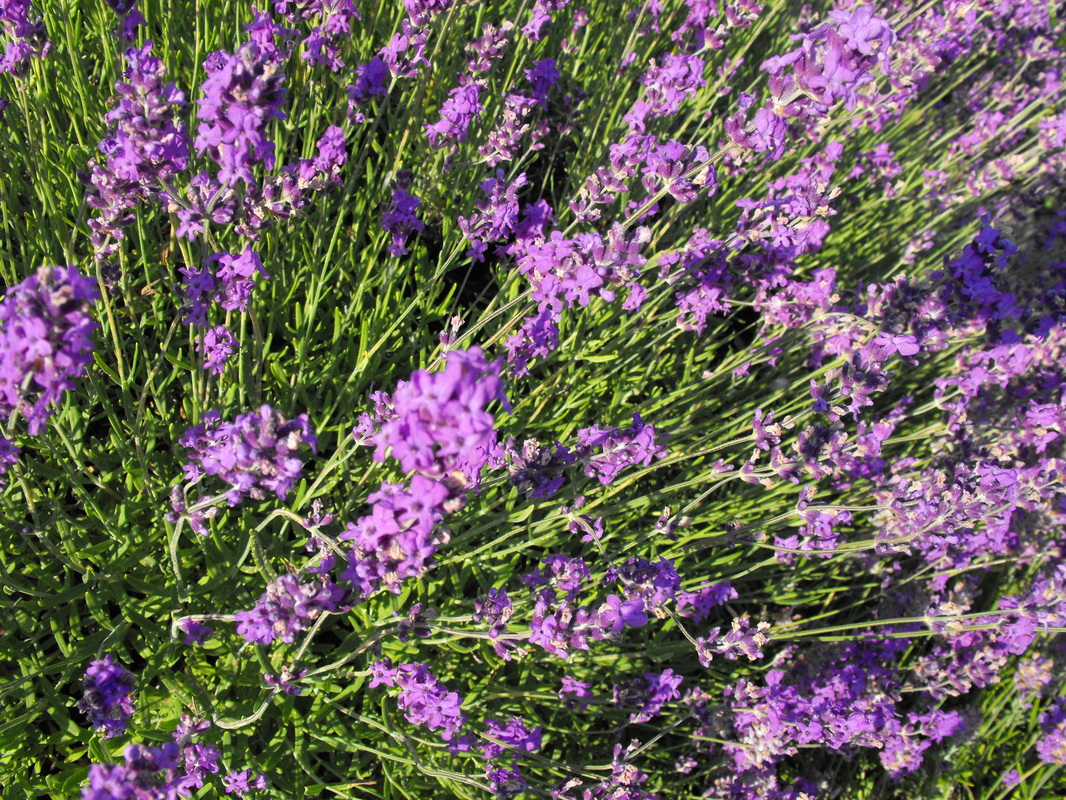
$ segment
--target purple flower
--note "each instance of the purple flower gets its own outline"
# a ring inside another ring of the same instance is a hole
[[[496,127],[486,137],[485,143],[478,148],[479,154],[485,157],[489,167],[496,167],[499,163],[512,160],[519,152],[522,140],[531,127],[527,119],[536,105],[536,100],[519,93],[509,93],[504,99],[503,108],[497,120]],[[536,150],[544,146],[538,142],[530,145],[530,149]]]
[[[260,275],[265,278],[269,278],[258,255],[249,247],[239,254],[219,253],[210,257],[209,261],[218,261],[219,267],[214,274],[218,284],[215,290],[215,299],[224,310],[247,312],[254,284],[255,275]]]
[[[593,695],[591,691],[591,684],[579,681],[569,676],[563,676],[561,688],[558,694],[559,699],[570,709],[582,714],[593,699]]]
[[[124,750],[124,764],[93,764],[90,768],[86,784],[82,787],[82,800],[114,800],[118,798],[174,798],[190,794],[190,788],[196,785],[196,779],[178,774],[181,753],[177,744],[169,741],[158,748],[129,745]]]
[[[254,42],[247,42],[232,55],[224,51],[212,53],[204,64],[207,76],[201,88],[203,96],[198,102],[197,117],[204,121],[199,125],[195,145],[199,153],[206,153],[221,166],[218,177],[222,185],[235,186],[240,180],[251,186],[256,183],[251,169],[260,162],[269,170],[274,167],[274,144],[266,138],[265,129],[271,119],[286,119],[280,108],[285,92],[278,64]]]
[[[697,625],[709,616],[711,609],[739,597],[736,591],[727,580],[723,583],[706,586],[694,592],[679,592],[677,596],[677,605],[678,613],[687,617],[691,617]]]
[[[875,16],[871,6],[859,6],[850,11],[837,11],[830,14],[833,21],[819,26],[799,37],[800,47],[786,54],[768,59],[760,67],[770,74],[770,86],[776,106],[788,117],[807,117],[815,119],[825,116],[829,107],[842,99],[850,109],[858,102],[858,89],[874,80],[872,70],[878,65],[883,72],[888,72],[890,51],[897,38],[885,19]]]
[[[445,370],[437,373],[415,371],[408,382],[398,387],[392,399],[393,415],[372,438],[376,446],[375,459],[382,462],[387,454],[398,460],[405,472],[415,471],[432,478],[459,475],[466,486],[477,486],[481,470],[487,462],[496,440],[493,414],[485,409],[494,400],[505,401],[502,382],[499,377],[500,363],[488,363],[479,347],[465,351],[452,351],[447,354]]]
[[[1045,712],[1040,717],[1040,722],[1043,735],[1036,745],[1037,755],[1040,761],[1046,764],[1062,766],[1066,764],[1066,700],[1060,698]]]
[[[586,460],[584,474],[596,478],[605,486],[613,482],[624,469],[635,464],[648,465],[655,459],[666,456],[666,449],[656,443],[654,427],[645,424],[638,414],[634,414],[633,424],[628,429],[606,429],[595,426],[578,432],[581,458]],[[600,448],[600,453],[592,455],[593,448]]]
[[[641,600],[643,611],[652,612],[662,617],[662,609],[679,595],[681,582],[672,560],[661,557],[655,562],[649,562],[632,556],[620,565],[609,567],[604,576],[604,585],[621,584],[623,596],[630,599],[636,598]]]
[[[557,442],[552,445],[540,445],[536,440],[530,439],[523,444],[521,450],[515,449],[513,439],[508,442],[505,452],[505,457],[508,462],[509,483],[528,497],[548,499],[556,493],[565,481],[564,470],[576,461],[576,456],[568,448]]]
[[[400,692],[396,703],[410,723],[423,726],[430,730],[442,730],[441,738],[450,743],[460,732],[466,718],[461,712],[461,699],[458,693],[450,690],[433,675],[425,664],[416,662],[400,665],[387,671],[380,671],[384,678],[380,681],[399,688]]]
[[[528,183],[525,173],[521,173],[512,182],[508,183],[503,170],[497,170],[495,177],[489,178],[481,183],[480,187],[485,197],[475,202],[475,213],[468,218],[460,217],[457,222],[466,239],[471,242],[472,248],[467,254],[476,262],[484,261],[484,254],[489,243],[506,241],[518,226],[519,217],[518,190]]]
[[[213,633],[214,629],[200,621],[186,618],[180,621],[181,627],[186,634],[184,641],[187,644],[203,645],[206,641]]]
[[[506,724],[497,723],[494,719],[485,719],[485,736],[498,741],[490,741],[487,737],[482,743],[483,757],[487,760],[496,759],[506,754],[516,758],[522,752],[535,752],[540,749],[542,742],[542,728],[538,727],[531,729],[526,727],[522,718],[512,716]]]
[[[135,678],[108,653],[103,659],[92,661],[84,676],[84,694],[77,707],[89,718],[90,725],[106,739],[124,733],[134,712],[132,696]]]
[[[203,336],[197,338],[196,343],[204,359],[204,368],[215,374],[222,374],[229,359],[238,348],[238,344],[228,329],[223,326],[217,326],[207,331]]]
[[[404,5],[413,24],[418,25],[426,25],[436,16],[448,10],[452,5],[453,0],[404,0]]]
[[[236,612],[237,632],[251,643],[269,644],[279,638],[286,643],[292,643],[298,634],[309,627],[322,613],[335,611],[344,595],[343,591],[323,575],[302,583],[296,575],[285,574],[272,581],[253,609]]]
[[[532,86],[532,98],[539,107],[547,107],[548,91],[556,85],[560,76],[554,59],[545,59],[534,62],[532,68],[525,71],[525,76]]]
[[[535,315],[526,318],[516,333],[507,339],[508,360],[512,367],[512,372],[515,377],[521,377],[529,373],[528,365],[531,360],[538,357],[545,357],[558,347],[559,339],[558,322],[560,318],[558,313],[550,308],[545,308]]]
[[[283,500],[300,476],[303,464],[297,453],[301,445],[308,445],[314,450],[317,442],[311,430],[307,415],[302,414],[293,420],[287,420],[269,406],[263,405],[258,411],[239,416],[232,422],[221,422],[218,412],[205,413],[202,424],[190,428],[179,441],[188,451],[191,460],[184,467],[187,478],[195,482],[206,475],[218,476],[232,487],[226,495],[230,505],[238,505],[246,496],[258,500],[264,499],[268,490]]]
[[[141,48],[129,48],[125,54],[126,68],[123,81],[116,82],[115,89],[119,98],[118,105],[104,117],[112,125],[110,135],[100,142],[99,148],[105,159],[103,164],[90,162],[90,180],[93,185],[86,202],[99,213],[88,222],[97,260],[107,259],[118,246],[109,240],[124,238],[122,228],[133,222],[129,211],[141,200],[161,196],[159,184],[169,182],[188,165],[190,141],[184,125],[177,117],[185,105],[184,95],[172,82],[164,83],[166,71],[161,60],[151,55],[153,44],[149,39]]]
[[[329,126],[317,143],[317,152],[314,158],[300,159],[282,166],[279,174],[267,178],[260,187],[250,187],[244,198],[244,218],[237,227],[237,232],[255,241],[260,238],[260,231],[268,227],[273,221],[305,216],[313,206],[311,194],[328,192],[333,186],[344,183],[340,173],[347,160],[345,137],[343,130],[337,126]]]
[[[513,612],[513,604],[505,589],[494,588],[489,590],[488,594],[475,600],[475,612],[473,616],[474,622],[489,625],[490,635],[497,636],[506,629],[507,623]]]
[[[528,23],[522,29],[523,33],[530,39],[534,41],[540,40],[543,35],[542,31],[545,25],[551,24],[552,18],[552,13],[557,12],[565,8],[570,4],[571,0],[535,0],[531,13],[531,17]]]
[[[479,121],[483,107],[480,101],[480,93],[482,86],[477,82],[463,76],[459,86],[451,90],[448,98],[441,108],[441,118],[437,123],[425,125],[426,134],[431,146],[435,149],[448,145],[454,146],[467,140],[469,127],[475,116]]]
[[[380,226],[391,235],[391,243],[388,248],[390,255],[401,256],[408,254],[407,243],[409,235],[424,230],[424,224],[416,215],[417,210],[421,205],[421,199],[407,191],[411,182],[411,174],[409,170],[399,170],[395,180],[391,181],[393,193],[388,207],[383,211]]]
[[[215,774],[219,772],[218,760],[221,755],[220,750],[214,745],[198,743],[189,743],[183,749],[183,766],[186,776],[184,784],[190,788],[201,788],[204,784],[206,774]]]
[[[345,87],[349,98],[349,113],[354,115],[356,109],[364,104],[372,97],[383,97],[387,94],[390,75],[389,67],[380,56],[376,56],[365,64],[358,65],[355,69],[355,79],[353,83]]]
[[[631,723],[644,723],[659,715],[665,704],[680,697],[678,688],[683,681],[683,677],[674,673],[671,669],[667,669],[660,674],[648,673],[623,685],[616,684],[613,688],[615,705],[621,708],[638,707],[639,711],[632,713],[629,718]]]
[[[241,797],[255,790],[265,790],[268,784],[265,774],[258,774],[253,780],[251,770],[247,769],[239,771],[232,771],[222,778],[226,792]]]
[[[0,489],[4,488],[6,481],[2,478],[18,460],[18,455],[21,451],[12,441],[0,436]]]
[[[390,592],[399,593],[403,582],[410,578],[419,577],[429,569],[438,546],[447,540],[445,533],[436,531],[438,524],[446,512],[453,497],[452,490],[441,482],[416,474],[409,485],[382,483],[380,490],[370,495],[371,513],[348,525],[338,538],[352,541],[354,546],[347,567],[340,577],[353,583],[365,598],[384,585]]]
[[[767,152],[769,160],[778,161],[785,153],[788,130],[786,120],[776,113],[770,103],[756,110],[753,121],[747,123],[744,108],[725,120],[724,126],[726,134],[733,143],[742,148],[758,153]]]
[[[92,358],[91,332],[97,327],[88,312],[90,304],[97,299],[96,280],[81,276],[75,267],[41,267],[35,274],[8,290],[0,303],[0,418],[7,424],[16,413],[27,419],[28,432],[33,436],[40,432],[63,395],[74,388],[74,379],[83,375]],[[6,449],[5,461],[12,459],[11,450]]]
[[[629,125],[630,130],[643,133],[647,119],[672,115],[679,111],[683,101],[694,96],[697,90],[706,84],[702,76],[706,63],[696,55],[665,55],[660,64],[654,60],[639,81],[645,86],[644,96],[636,102],[623,118]]]
[[[304,12],[317,10],[321,15],[320,24],[314,27],[304,41],[305,49],[300,58],[314,65],[326,65],[334,72],[339,72],[345,65],[340,56],[341,48],[345,42],[350,40],[352,35],[351,28],[353,21],[361,19],[353,0],[315,0]]]
[[[467,63],[467,71],[471,73],[488,72],[492,67],[493,62],[500,58],[504,50],[509,43],[508,36],[515,26],[512,22],[506,21],[498,28],[489,23],[485,23],[482,28],[482,36],[470,42],[465,49],[469,57]]]
[[[33,13],[33,8],[29,0],[4,0],[0,5],[0,22],[4,31],[11,39],[0,61],[0,73],[6,72],[18,76],[24,76],[28,70],[27,60],[32,57],[46,57],[51,49],[51,43],[45,39],[45,28],[39,16]]]

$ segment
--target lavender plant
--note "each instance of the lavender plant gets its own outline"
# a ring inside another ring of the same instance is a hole
[[[1,785],[23,797],[550,797],[562,800],[681,798],[1057,798],[1066,790],[1064,684],[1066,469],[1066,260],[1063,8],[1020,0],[991,5],[893,0],[804,5],[730,2],[350,2],[0,2],[6,51],[0,64],[0,279],[0,521]]]

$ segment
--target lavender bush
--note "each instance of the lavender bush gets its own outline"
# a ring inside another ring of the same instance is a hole
[[[0,173],[0,631],[0,784],[10,796],[95,799],[221,797],[665,799],[669,798],[1061,798],[1066,792],[1066,214],[1065,8],[1056,3],[840,2],[797,6],[748,0],[461,2],[96,0],[1,0]]]

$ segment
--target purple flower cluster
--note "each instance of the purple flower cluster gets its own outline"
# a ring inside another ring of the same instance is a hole
[[[718,788],[739,793],[743,786],[773,781],[776,764],[806,745],[814,744],[850,754],[857,748],[879,748],[882,762],[896,777],[914,770],[922,763],[922,753],[935,743],[964,731],[962,716],[957,712],[918,709],[905,712],[899,703],[899,681],[891,662],[905,643],[867,640],[843,646],[837,668],[829,671],[803,664],[788,673],[776,668],[767,673],[763,686],[744,679],[727,689],[727,703],[732,706],[731,721],[733,743],[720,745],[732,759],[736,773],[717,782]],[[711,731],[715,717],[706,713],[709,698],[692,691],[684,700]]]
[[[547,231],[552,219],[551,208],[540,202],[523,210],[523,217],[515,227],[515,241],[504,250],[515,258],[519,270],[533,285],[532,299],[538,303],[538,313],[527,318],[518,332],[508,340],[509,359],[517,376],[528,374],[528,363],[535,357],[547,355],[558,344],[558,322],[564,307],[587,306],[595,296],[612,303],[616,296],[614,288],[623,286],[629,289],[629,296],[623,305],[628,311],[638,308],[644,292],[635,280],[646,260],[638,251],[650,238],[650,229],[641,227],[628,236],[620,222],[613,225],[606,237],[594,232],[583,233],[567,240],[559,230]]]
[[[283,165],[277,175],[267,177],[260,186],[249,186],[243,202],[244,218],[236,230],[253,241],[260,239],[260,232],[271,225],[273,220],[285,220],[305,216],[312,205],[311,193],[325,192],[342,183],[341,171],[348,159],[344,130],[337,126],[329,126],[318,141],[315,156]]]
[[[701,190],[712,196],[717,189],[717,174],[707,149],[701,145],[687,146],[675,140],[662,141],[654,135],[640,135],[631,133],[620,142],[609,146],[609,164],[598,168],[585,182],[569,205],[580,222],[596,222],[618,196],[629,192],[631,184],[638,174],[649,195],[654,195],[664,190],[677,202],[690,202],[696,199]],[[642,204],[632,201],[629,209],[642,208],[641,221],[659,212],[658,203],[644,208]]]
[[[627,627],[642,627],[649,619],[644,611],[644,601],[639,596],[624,600],[615,594],[608,594],[602,603],[594,606],[577,605],[584,585],[590,580],[589,568],[583,559],[551,554],[543,560],[546,570],[537,569],[523,577],[522,581],[529,587],[534,601],[534,608],[530,623],[529,642],[560,658],[567,659],[571,649],[589,650],[589,642],[614,639]]]
[[[639,708],[629,716],[630,723],[644,723],[661,714],[664,705],[680,698],[679,688],[684,678],[674,673],[670,668],[659,674],[647,673],[624,684],[615,684],[613,688],[614,704],[620,708]]]
[[[390,255],[401,256],[408,254],[407,241],[411,234],[424,230],[424,224],[416,215],[417,210],[421,205],[421,200],[416,196],[408,192],[411,182],[411,173],[407,170],[400,170],[395,180],[391,181],[392,195],[388,207],[382,212],[381,227],[391,235],[391,243],[388,248]]]
[[[242,797],[251,792],[265,790],[268,785],[266,776],[260,773],[253,778],[251,769],[234,770],[223,777],[223,783],[227,794],[233,794],[238,797]]]
[[[485,158],[488,167],[495,167],[499,164],[513,160],[518,153],[526,134],[531,132],[534,124],[528,119],[537,104],[534,99],[518,92],[506,94],[503,102],[503,106],[497,117],[496,127],[486,135],[485,143],[479,146],[478,153]],[[543,135],[543,130],[539,128],[530,135],[532,140],[525,148],[534,152],[544,147],[540,140]]]
[[[301,474],[303,463],[298,454],[301,445],[309,445],[314,452],[317,443],[305,413],[289,421],[271,407],[264,405],[254,412],[237,416],[233,422],[223,422],[216,411],[207,412],[200,424],[189,429],[178,442],[186,448],[190,459],[184,468],[186,479],[196,483],[206,476],[217,476],[230,485],[225,496],[230,505],[236,505],[247,497],[257,500],[264,499],[269,492],[283,500]]]
[[[587,785],[581,778],[570,778],[552,791],[552,797],[561,800],[599,800],[657,800],[658,796],[643,790],[640,785],[647,781],[649,776],[630,762],[641,745],[636,739],[624,747],[620,744],[615,745],[611,766],[611,774],[603,779]],[[584,787],[579,795],[570,792],[580,787]]]
[[[315,66],[324,65],[336,74],[346,65],[340,56],[342,46],[351,39],[353,22],[362,19],[353,0],[313,0],[309,2],[294,3],[289,0],[275,0],[275,10],[291,22],[313,19],[317,16],[317,24],[312,27],[307,37],[303,40],[304,48],[300,58]]]
[[[172,735],[182,752],[182,757],[185,774],[184,786],[194,790],[203,787],[207,774],[217,774],[220,770],[218,763],[221,753],[216,746],[193,741],[197,736],[210,728],[212,724],[206,720],[196,721],[186,714],[182,714],[181,718]]]
[[[552,22],[552,13],[563,10],[570,4],[570,0],[535,0],[530,13],[530,19],[522,29],[523,33],[531,40],[538,41],[543,37],[543,28]]]
[[[505,660],[510,660],[512,651],[516,647],[509,641],[500,637],[507,631],[507,625],[513,613],[513,603],[505,589],[492,588],[485,596],[475,599],[473,621],[479,624],[488,626],[487,633],[497,655]]]
[[[446,511],[452,493],[444,483],[416,474],[409,485],[383,483],[380,489],[368,497],[373,512],[348,525],[338,538],[351,542],[354,548],[342,578],[351,582],[365,598],[382,586],[398,594],[404,581],[422,576],[430,567],[438,546],[447,542],[447,535],[437,528]]]
[[[114,138],[102,141],[100,148],[107,158],[108,169],[119,179],[132,182],[140,187],[150,187],[161,181],[169,181],[187,166],[189,154],[189,140],[185,127],[177,118],[178,111],[186,106],[184,95],[172,82],[164,83],[166,72],[161,60],[151,54],[153,43],[149,40],[140,48],[131,48],[124,54],[128,67],[124,75],[126,82],[117,82],[115,86],[119,96],[118,106],[105,116],[105,121],[114,124]]]
[[[446,146],[454,147],[458,144],[467,140],[469,128],[475,117],[479,120],[484,109],[480,96],[483,86],[479,81],[462,76],[460,84],[452,90],[440,110],[441,120],[432,124],[425,124],[426,136],[432,148],[437,149]]]
[[[120,18],[119,36],[125,41],[134,42],[137,28],[148,24],[136,5],[136,0],[105,0],[105,2]]]
[[[429,730],[441,730],[442,740],[452,743],[460,734],[466,719],[461,710],[461,699],[458,693],[450,690],[433,675],[425,664],[414,662],[393,667],[388,659],[374,662],[372,670],[373,676],[369,686],[374,687],[382,684],[399,689],[397,704],[411,724],[424,726]],[[461,741],[455,741],[456,745],[461,746]]]
[[[776,109],[788,117],[824,117],[835,102],[843,100],[848,108],[853,108],[858,100],[858,89],[874,81],[873,71],[876,66],[888,73],[890,54],[897,37],[888,22],[875,14],[873,7],[859,5],[848,11],[834,11],[830,13],[831,20],[798,37],[801,45],[789,53],[769,59],[760,67],[770,75],[770,87]]]
[[[228,329],[223,326],[215,326],[196,339],[196,343],[204,360],[204,368],[215,374],[221,374],[230,358],[238,348],[238,344]]]
[[[514,440],[510,438],[505,449],[509,481],[520,492],[531,498],[549,499],[561,488],[565,481],[565,469],[577,461],[577,455],[557,441],[554,445],[542,445],[534,439],[526,440],[519,450]]]
[[[593,695],[591,691],[591,684],[577,680],[569,676],[564,676],[558,696],[567,708],[578,713],[584,713],[593,699]]]
[[[579,431],[578,438],[579,445],[578,454],[585,465],[584,470],[589,477],[596,478],[605,486],[613,482],[624,469],[637,464],[648,466],[654,459],[665,457],[667,450],[657,443],[653,426],[645,424],[639,415],[635,413],[633,423],[626,429],[612,429],[595,426]]]
[[[699,637],[695,640],[697,655],[702,666],[708,667],[712,660],[714,654],[724,655],[728,660],[737,660],[741,655],[752,661],[763,658],[762,647],[771,640],[767,632],[770,628],[769,623],[761,622],[752,630],[749,617],[733,618],[731,629],[722,635],[718,627],[712,628],[706,637]]]
[[[699,88],[705,85],[703,74],[705,63],[698,55],[665,55],[660,63],[654,60],[640,80],[645,87],[644,97],[634,103],[631,109],[623,118],[629,125],[629,130],[644,133],[647,120],[676,114],[685,100],[694,96]]]
[[[496,444],[493,414],[486,408],[494,401],[505,402],[499,362],[489,363],[480,349],[476,347],[466,351],[447,352],[445,369],[437,373],[418,370],[393,393],[391,416],[373,437],[376,460],[383,461],[387,454],[398,461],[405,472],[416,471],[435,480],[450,477],[461,481],[464,487],[478,485],[480,474]]]
[[[90,180],[93,187],[86,201],[97,211],[97,216],[90,220],[91,238],[97,259],[106,260],[117,251],[117,242],[125,237],[123,229],[133,221],[132,211],[139,201],[153,197],[159,192],[160,184],[169,182],[188,165],[190,142],[185,126],[177,116],[186,105],[184,93],[172,82],[165,82],[166,70],[161,60],[151,54],[153,43],[149,39],[141,48],[128,48],[124,56],[127,66],[123,81],[116,82],[115,87],[119,100],[118,105],[104,117],[112,133],[98,144],[105,161],[90,164]]]
[[[90,768],[87,782],[82,789],[81,800],[114,800],[118,798],[165,798],[169,799],[189,795],[196,784],[188,777],[180,774],[181,752],[177,744],[169,742],[158,748],[130,745],[124,750],[124,762],[119,764],[93,764]]]
[[[84,676],[84,693],[77,708],[88,717],[90,725],[106,739],[125,733],[134,712],[132,694],[135,681],[134,677],[108,653],[104,658],[91,663]]]
[[[375,459],[382,461],[389,455],[399,461],[404,472],[414,472],[409,485],[384,482],[368,499],[373,512],[348,525],[339,538],[355,543],[344,575],[365,597],[381,586],[398,593],[404,580],[422,575],[430,566],[438,545],[447,542],[447,534],[437,526],[444,516],[461,508],[467,491],[479,489],[481,472],[496,449],[495,419],[487,407],[494,401],[506,402],[499,374],[501,363],[488,363],[480,349],[447,352],[445,370],[435,373],[419,370],[398,385],[392,397],[377,396],[375,416],[365,415],[358,428],[376,445]]]
[[[505,21],[498,27],[488,23],[484,23],[481,36],[471,41],[465,48],[468,55],[467,68],[468,73],[482,73],[490,71],[493,65],[502,55],[504,50],[510,43],[508,38],[515,25],[511,21]]]
[[[51,50],[51,43],[45,39],[45,30],[42,20],[35,15],[30,0],[1,0],[0,5],[0,21],[4,32],[10,40],[0,61],[0,73],[8,73],[19,76],[25,75],[28,70],[28,60],[32,57],[46,57]]]
[[[521,717],[511,717],[507,723],[499,723],[493,719],[485,719],[485,730],[479,743],[483,758],[488,762],[485,767],[486,776],[493,791],[501,798],[511,798],[520,795],[528,786],[520,771],[518,762],[523,753],[534,753],[542,747],[542,727],[528,728]],[[495,762],[506,756],[510,756],[509,766],[501,766]]]
[[[241,46],[235,54],[220,51],[212,54],[203,65],[208,75],[201,87],[203,96],[198,102],[197,116],[201,121],[194,144],[199,154],[207,153],[219,166],[218,180],[224,185],[234,187],[240,180],[252,187],[256,182],[251,169],[261,162],[268,170],[274,167],[274,144],[266,137],[265,128],[271,119],[286,119],[280,108],[285,92],[282,86],[284,79],[278,63],[252,41]]]
[[[83,375],[91,360],[92,345],[91,335],[96,325],[89,313],[90,306],[97,299],[96,280],[79,275],[77,268],[72,267],[42,267],[33,275],[8,290],[0,303],[0,419],[10,426],[14,414],[22,416],[31,435],[38,435],[65,392],[74,389],[74,379]]]
[[[179,270],[183,276],[186,323],[198,326],[208,326],[207,317],[212,300],[225,310],[244,312],[248,309],[257,276],[268,277],[258,255],[249,247],[239,254],[217,253],[208,258],[205,266],[199,269],[192,267],[183,267]],[[209,265],[216,262],[220,266],[213,272]]]
[[[485,197],[475,202],[475,213],[468,217],[459,217],[458,223],[463,235],[471,244],[471,249],[466,254],[476,262],[482,262],[489,243],[506,241],[516,228],[519,218],[518,190],[528,183],[525,173],[520,174],[512,182],[506,182],[504,170],[497,170],[496,176],[483,181],[480,187]]]
[[[237,633],[251,643],[269,644],[277,638],[286,643],[293,643],[298,634],[309,627],[322,613],[336,611],[345,593],[325,576],[319,576],[303,582],[295,575],[285,574],[270,582],[266,590],[252,610],[236,612]]]
[[[1038,757],[1042,763],[1061,766],[1066,765],[1066,700],[1059,699],[1045,712],[1039,717],[1043,736],[1036,744],[1036,749]]]

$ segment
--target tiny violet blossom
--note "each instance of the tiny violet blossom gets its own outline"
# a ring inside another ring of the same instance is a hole
[[[562,687],[558,693],[559,699],[570,709],[578,713],[584,713],[593,699],[593,695],[591,691],[591,684],[580,681],[569,676],[564,676],[562,680]]]
[[[483,87],[478,81],[469,79],[464,75],[460,85],[454,88],[440,110],[441,118],[438,122],[425,125],[426,136],[432,148],[437,149],[449,145],[454,146],[467,140],[469,128],[475,118],[480,120],[483,107],[480,96]]]
[[[226,793],[242,797],[255,790],[264,790],[269,786],[265,775],[260,773],[253,778],[250,768],[239,771],[233,770],[222,778]]]
[[[375,676],[370,688],[382,684],[400,689],[397,704],[411,724],[423,726],[430,730],[440,730],[443,741],[450,742],[459,735],[466,718],[461,712],[461,699],[458,693],[450,690],[433,675],[425,664],[414,662],[393,667],[388,660],[376,662],[372,671]]]
[[[87,716],[92,727],[106,739],[124,733],[134,712],[132,696],[135,679],[121,664],[117,663],[109,653],[102,659],[92,661],[85,674],[83,698],[78,702],[78,708]]]
[[[218,375],[224,372],[227,362],[238,348],[238,344],[228,329],[223,326],[217,326],[210,329],[204,334],[196,339],[197,346],[204,360],[204,368],[214,374]]]
[[[391,235],[391,242],[387,249],[390,255],[403,256],[408,254],[407,242],[410,236],[423,230],[424,224],[416,213],[421,205],[421,199],[408,191],[412,181],[412,174],[410,170],[398,170],[395,179],[390,182],[392,193],[388,206],[382,212],[380,224],[382,229]]]
[[[180,621],[181,628],[186,634],[184,641],[187,644],[203,645],[210,636],[214,633],[214,629],[207,625],[197,620],[185,618]]]
[[[373,436],[376,460],[383,461],[387,455],[397,459],[405,472],[417,471],[429,478],[459,477],[466,486],[477,486],[481,470],[487,463],[496,441],[493,414],[486,409],[496,399],[506,404],[500,377],[501,362],[488,362],[479,347],[464,351],[454,350],[446,354],[445,370],[435,373],[419,370],[413,373],[409,381],[398,387],[392,398],[392,415]]]

